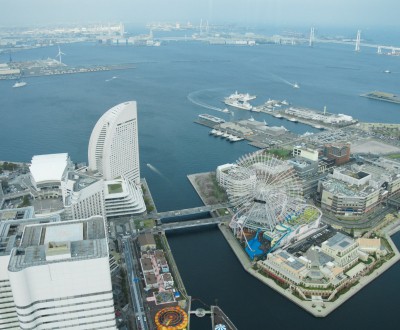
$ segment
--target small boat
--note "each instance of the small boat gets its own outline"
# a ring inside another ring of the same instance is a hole
[[[231,112],[226,108],[222,110],[222,112],[227,113]]]
[[[16,88],[22,87],[27,85],[27,83],[23,81],[19,81],[17,82],[11,87]]]
[[[296,81],[293,85],[293,88],[297,88],[297,89],[301,87],[297,84],[297,83]]]
[[[391,73],[391,71],[389,70],[384,70],[384,73]]]

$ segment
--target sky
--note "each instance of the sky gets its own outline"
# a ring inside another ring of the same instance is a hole
[[[200,19],[207,20],[212,24],[223,23],[234,23],[246,25],[287,26],[318,26],[365,27],[369,28],[373,27],[398,26],[398,15],[400,11],[400,0],[244,0],[240,1],[236,0],[0,0],[0,26],[22,26],[76,23],[119,22],[140,26],[152,22],[185,22],[189,21],[197,25]]]

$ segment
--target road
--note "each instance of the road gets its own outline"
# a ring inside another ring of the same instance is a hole
[[[133,309],[135,313],[136,317],[136,321],[139,326],[138,329],[148,330],[149,326],[146,319],[144,309],[142,298],[141,296],[140,279],[138,275],[139,271],[137,268],[137,261],[138,259],[133,256],[135,253],[132,248],[130,240],[124,237],[123,242],[123,248],[127,270],[127,278],[129,282],[129,286],[130,290]]]
[[[394,211],[394,209],[384,206],[377,207],[375,211],[359,219],[353,220],[340,220],[333,216],[328,214],[324,209],[323,211],[322,222],[332,225],[343,227],[349,229],[367,229],[375,227],[378,223],[384,219],[386,215]]]

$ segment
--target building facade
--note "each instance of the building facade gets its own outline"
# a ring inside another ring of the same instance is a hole
[[[334,159],[335,161],[335,165],[341,165],[346,163],[349,162],[350,158],[350,143],[345,143],[347,144],[328,144],[324,146],[324,155],[329,159]]]
[[[112,180],[122,176],[131,181],[140,184],[139,150],[138,137],[137,108],[135,101],[129,101],[115,106],[106,112],[97,122],[91,134],[89,144],[88,152],[89,170],[100,173],[105,180]]]

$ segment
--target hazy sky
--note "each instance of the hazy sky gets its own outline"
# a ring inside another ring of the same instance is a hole
[[[297,26],[344,26],[353,27],[398,26],[398,16],[400,12],[400,0],[244,0],[240,1],[236,0],[0,0],[0,26],[17,26],[37,24],[73,23],[112,22],[120,21],[140,25],[154,21],[172,22],[176,21],[198,23],[201,19],[208,20],[212,23],[235,23],[250,25]]]

